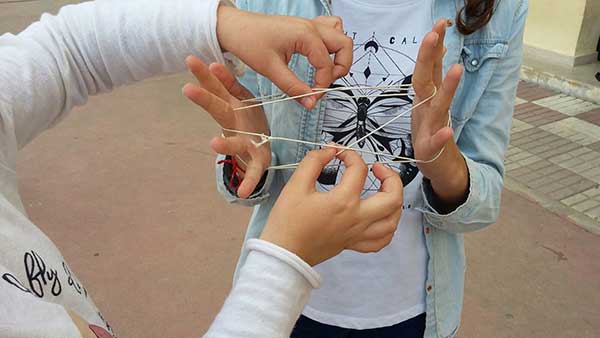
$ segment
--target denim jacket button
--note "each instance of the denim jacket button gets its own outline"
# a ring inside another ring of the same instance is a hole
[[[430,285],[428,285],[426,289],[428,291],[426,292],[431,292],[432,290],[432,286]]]
[[[473,66],[477,66],[479,64],[479,60],[478,59],[474,59],[471,61],[471,65]]]
[[[430,233],[430,227],[426,227],[425,229],[425,233],[428,234]]]

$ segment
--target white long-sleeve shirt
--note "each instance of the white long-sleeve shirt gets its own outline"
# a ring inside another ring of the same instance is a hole
[[[57,16],[45,15],[19,35],[6,34],[0,37],[0,338],[42,337],[51,338],[110,337],[114,335],[82,283],[69,268],[58,248],[28,219],[18,192],[16,171],[16,152],[40,133],[59,121],[75,106],[84,104],[89,96],[109,91],[113,88],[157,75],[185,70],[184,58],[192,53],[207,62],[227,63],[222,54],[216,36],[216,28],[218,0],[101,0],[64,7]],[[319,285],[319,276],[305,263],[293,254],[266,242],[257,241],[249,245],[250,255],[239,279],[206,336],[212,338],[252,338],[287,337],[307,300],[311,288]]]

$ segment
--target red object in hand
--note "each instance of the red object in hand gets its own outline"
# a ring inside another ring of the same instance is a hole
[[[244,179],[239,176],[239,173],[244,173],[244,172],[239,166],[235,157],[231,157],[230,159],[221,160],[216,163],[221,164],[230,164],[232,167],[232,171],[231,176],[229,180],[229,187],[233,189],[237,189],[243,180]],[[235,178],[237,178],[237,184],[234,183],[236,183]]]

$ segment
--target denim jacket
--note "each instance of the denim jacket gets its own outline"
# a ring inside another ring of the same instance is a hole
[[[521,60],[523,31],[528,7],[527,0],[498,0],[492,20],[483,28],[468,36],[461,35],[454,25],[448,29],[445,41],[447,52],[444,59],[444,73],[455,63],[463,64],[465,71],[451,107],[452,124],[456,142],[466,161],[469,174],[469,192],[466,201],[452,212],[444,214],[436,212],[432,188],[426,178],[422,183],[423,204],[419,208],[424,218],[424,234],[429,257],[426,281],[426,338],[454,337],[459,327],[463,298],[465,263],[463,233],[477,230],[495,222],[499,213],[504,171],[503,162],[508,143]],[[272,135],[318,142],[322,128],[325,106],[322,102],[310,112],[293,101],[264,106]],[[281,190],[292,174],[291,170],[269,172],[263,187],[248,199],[242,200],[230,192],[226,185],[221,164],[216,166],[219,191],[231,202],[255,206],[245,239],[258,237]],[[329,0],[236,0],[240,9],[270,14],[291,15],[312,18],[322,15],[330,15]],[[271,144],[273,164],[298,163],[312,147],[302,144],[276,141]],[[240,81],[257,96],[281,94],[280,90],[266,78],[249,71]],[[458,10],[464,5],[463,0],[433,0],[431,27],[438,18],[454,19]],[[311,83],[315,71],[305,58],[295,55],[289,65],[302,80]],[[245,261],[244,249],[237,268]]]

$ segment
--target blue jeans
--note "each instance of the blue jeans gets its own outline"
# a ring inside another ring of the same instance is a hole
[[[424,312],[423,314],[393,326],[373,329],[360,330],[348,329],[320,323],[304,316],[299,318],[291,335],[291,338],[423,338],[425,327],[425,320],[426,316]]]

